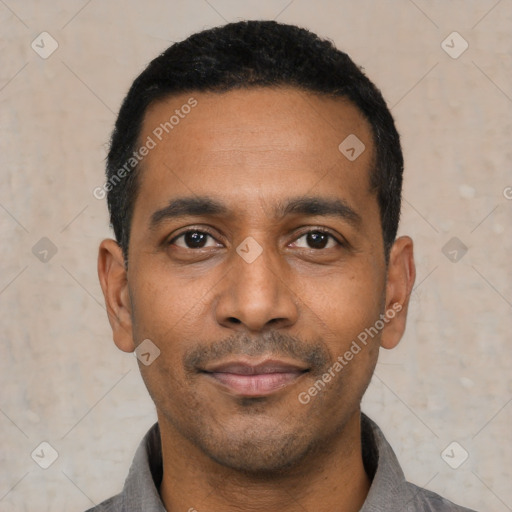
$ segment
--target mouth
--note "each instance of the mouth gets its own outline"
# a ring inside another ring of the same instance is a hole
[[[278,360],[266,360],[257,363],[246,360],[231,361],[200,370],[204,374],[228,391],[239,396],[250,397],[266,396],[276,392],[293,383],[310,370],[299,364]]]

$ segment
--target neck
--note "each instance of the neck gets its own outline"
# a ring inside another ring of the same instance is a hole
[[[160,490],[161,498],[168,512],[184,511],[195,512],[227,512],[245,510],[253,512],[289,512],[301,510],[356,512],[361,509],[371,484],[365,472],[362,459],[360,413],[359,409],[349,420],[340,433],[296,466],[278,475],[257,475],[247,474],[218,464],[177,433],[171,425],[159,416],[160,431],[162,440],[163,476]]]

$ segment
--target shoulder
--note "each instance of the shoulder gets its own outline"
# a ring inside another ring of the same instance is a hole
[[[407,482],[408,494],[410,497],[410,501],[407,505],[406,511],[437,512],[476,512],[473,510],[457,505],[443,497],[433,492],[415,485],[411,483]]]
[[[122,503],[122,497],[120,494],[110,498],[91,508],[84,512],[123,512]]]

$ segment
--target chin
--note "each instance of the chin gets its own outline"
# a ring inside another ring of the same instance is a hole
[[[318,441],[303,433],[286,431],[282,430],[270,433],[264,429],[251,431],[247,429],[239,434],[226,435],[226,431],[220,432],[215,435],[209,435],[207,439],[203,439],[198,443],[198,447],[215,462],[225,467],[236,471],[254,476],[267,477],[289,473],[295,468],[301,467],[305,459],[318,448]]]

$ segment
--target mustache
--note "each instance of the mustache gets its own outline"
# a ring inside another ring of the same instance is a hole
[[[294,336],[274,331],[269,331],[257,337],[250,337],[246,334],[234,335],[212,344],[204,343],[199,343],[194,347],[187,350],[183,357],[183,365],[187,372],[196,373],[197,369],[205,366],[209,363],[216,362],[228,356],[250,356],[255,357],[267,355],[273,358],[288,357],[301,362],[315,374],[322,374],[331,362],[331,357],[321,340],[313,342],[306,342]]]

